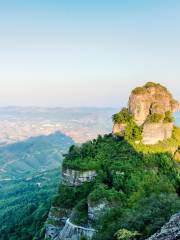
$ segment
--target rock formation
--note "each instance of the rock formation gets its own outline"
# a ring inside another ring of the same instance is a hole
[[[142,142],[145,144],[155,144],[166,139],[171,138],[173,129],[173,118],[172,116],[174,112],[178,111],[179,107],[179,103],[173,97],[169,91],[163,86],[159,84],[150,82],[143,85],[145,86],[135,88],[132,92],[129,98],[128,106],[127,110],[129,114],[130,118],[129,119],[133,120],[136,125],[143,128],[142,135]],[[124,135],[129,120],[127,120],[127,114],[124,109],[119,113],[114,115],[114,120],[113,133],[115,134],[119,133],[120,135]]]
[[[90,171],[79,171],[71,169],[65,169],[63,172],[63,180],[66,185],[71,186],[79,186],[83,184],[85,182],[90,182],[95,178],[97,174],[96,175],[96,171],[92,170],[93,171],[88,170]]]
[[[73,219],[74,209],[64,209],[55,207],[51,207],[46,224],[46,237],[47,239],[56,240],[67,240],[71,239],[76,240],[80,240],[83,235],[85,237],[90,240],[96,231],[91,226],[92,220],[96,219],[95,215],[99,214],[100,210],[99,212],[96,208],[95,210],[90,207],[90,205],[88,205],[88,211],[87,213],[88,217],[88,221],[87,226],[80,226],[74,223],[73,224]],[[96,176],[96,171],[92,170],[86,171],[80,171],[67,168],[69,169],[63,169],[63,184],[67,186],[67,187],[71,189],[73,187],[78,187],[82,185],[86,182],[90,182],[93,181]]]
[[[180,213],[176,213],[178,214],[173,215],[168,223],[163,226],[160,231],[149,238],[146,240],[176,240],[180,239]]]
[[[100,217],[101,216],[109,209],[108,205],[106,201],[102,200],[103,201],[95,205],[93,204],[89,201],[88,202],[88,219],[90,223],[92,223],[98,220]]]
[[[149,114],[153,114],[156,113],[160,114],[164,114],[169,111],[174,112],[178,111],[179,107],[179,103],[174,99],[169,91],[163,86],[159,84],[153,83],[147,83],[142,87],[138,87],[133,90],[130,96],[128,105],[129,111],[132,115],[133,115],[134,119],[138,125],[142,125],[146,120]]]

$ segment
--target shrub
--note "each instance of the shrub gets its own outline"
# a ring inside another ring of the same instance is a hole
[[[127,108],[123,108],[119,113],[114,114],[112,118],[113,118],[114,123],[126,123],[132,120],[132,116],[129,112]]]
[[[174,122],[174,118],[172,112],[170,111],[166,111],[168,112],[165,112],[164,122],[166,123],[170,123]]]
[[[128,125],[125,130],[125,139],[129,141],[138,141],[142,140],[142,127],[139,127],[135,122],[131,121]]]
[[[136,231],[130,231],[126,229],[121,229],[117,231],[115,235],[115,238],[116,236],[118,240],[130,240],[137,239],[135,238],[141,235]]]
[[[159,113],[154,113],[152,114],[151,114],[148,116],[146,121],[149,123],[161,123],[159,122],[163,121],[164,117],[164,115]]]
[[[142,94],[146,93],[146,89],[143,87],[136,87],[132,92],[132,93],[137,94]]]

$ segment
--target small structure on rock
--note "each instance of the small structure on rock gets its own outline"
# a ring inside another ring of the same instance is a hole
[[[155,144],[166,139],[171,138],[173,130],[173,121],[174,123],[173,113],[179,110],[179,105],[178,101],[174,99],[171,93],[163,86],[157,83],[149,82],[144,85],[145,86],[135,88],[131,93],[128,104],[128,108],[124,108],[118,113],[113,116],[114,124],[113,129],[113,133],[128,137],[132,137],[134,140],[141,140],[145,144]],[[142,134],[140,139],[140,131]]]

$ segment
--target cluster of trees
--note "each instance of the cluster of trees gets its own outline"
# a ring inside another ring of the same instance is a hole
[[[72,146],[64,161],[64,166],[72,168],[76,165],[76,169],[84,170],[88,169],[88,165],[91,170],[95,161],[96,165],[96,170],[98,174],[94,181],[72,189],[66,186],[61,185],[58,193],[55,197],[53,203],[55,206],[66,207],[70,209],[74,209],[74,214],[71,221],[84,225],[87,224],[87,203],[89,199],[95,205],[105,199],[108,203],[110,207],[107,211],[94,225],[98,232],[93,239],[97,240],[114,240],[120,239],[124,240],[137,239],[145,239],[156,231],[169,219],[172,214],[176,213],[180,209],[179,186],[180,182],[179,175],[179,167],[174,161],[170,154],[166,153],[162,153],[144,154],[135,150],[130,143],[123,138],[110,135],[103,137],[98,137],[97,139],[84,144],[80,147]],[[76,222],[78,218],[81,222]]]

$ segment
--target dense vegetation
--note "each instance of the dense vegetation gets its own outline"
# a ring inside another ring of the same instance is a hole
[[[170,92],[169,92],[167,88],[158,83],[152,82],[147,82],[144,86],[140,87],[136,87],[133,91],[134,94],[143,94],[147,92],[148,88],[155,87],[157,89],[162,91],[162,90],[166,92],[169,96],[172,96]]]
[[[117,124],[123,123],[127,123],[131,121],[133,117],[131,117],[133,116],[129,113],[128,108],[121,108],[123,109],[119,112],[115,114],[114,114],[112,118],[113,118],[114,123],[119,123]]]
[[[73,215],[71,220],[75,223],[85,225],[87,224],[87,202],[89,201],[95,206],[104,201],[107,203],[107,210],[96,223],[94,221],[94,226],[98,231],[95,237],[96,240],[131,239],[126,236],[136,236],[137,239],[145,239],[159,229],[169,218],[173,214],[180,210],[180,191],[179,186],[180,182],[179,167],[178,163],[174,161],[170,153],[164,152],[159,153],[154,149],[146,154],[142,146],[136,149],[125,138],[112,136],[111,134],[104,137],[99,136],[97,139],[84,144],[80,147],[76,146],[71,147],[69,152],[66,156],[63,168],[71,168],[81,170],[93,169],[97,171],[98,175],[92,183],[86,183],[81,186],[72,189],[67,186],[61,185],[58,192],[53,201],[53,205],[64,208],[73,209]]]
[[[38,240],[43,239],[44,235],[44,222],[45,222],[51,205],[51,201],[52,195],[56,192],[59,181],[59,169],[55,169],[57,170],[53,170],[41,173],[37,173],[30,177],[21,180],[5,181],[0,181],[0,240]]]
[[[73,142],[71,138],[58,132],[47,136],[42,136],[31,138],[26,141],[0,147],[0,162],[1,166],[0,177],[0,239],[5,240],[36,240],[43,239],[44,234],[43,230],[43,226],[48,214],[51,203],[51,199],[54,194],[59,183],[61,167],[64,153],[66,152]],[[55,170],[52,168],[58,168],[59,168]]]

